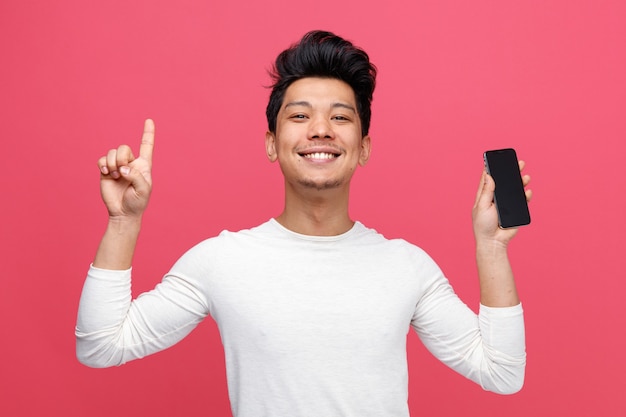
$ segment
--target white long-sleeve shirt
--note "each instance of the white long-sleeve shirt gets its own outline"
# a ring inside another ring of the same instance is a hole
[[[181,257],[155,289],[131,300],[131,271],[113,271],[90,268],[81,298],[76,330],[78,359],[84,364],[95,367],[114,366],[164,349],[183,339],[206,315],[211,315],[218,325],[224,347],[230,400],[234,417],[281,416],[408,416],[408,376],[406,354],[406,337],[411,326],[434,355],[456,371],[478,383],[485,389],[502,393],[515,393],[523,383],[525,364],[524,322],[521,305],[508,308],[489,308],[481,305],[478,317],[456,295],[439,268],[425,252],[403,240],[389,240],[358,222],[346,233],[336,236],[308,236],[290,232],[273,219],[255,228],[238,232],[224,232],[195,246]]]

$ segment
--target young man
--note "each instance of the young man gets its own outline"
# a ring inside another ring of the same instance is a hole
[[[81,299],[76,331],[78,359],[92,367],[114,366],[162,350],[178,342],[210,313],[218,325],[225,350],[229,393],[234,416],[408,416],[407,391],[406,334],[412,326],[433,355],[463,375],[495,392],[512,393],[522,388],[525,366],[524,319],[507,256],[507,244],[517,231],[499,229],[493,199],[494,181],[483,172],[473,211],[477,264],[480,278],[481,304],[478,316],[460,301],[435,263],[422,250],[402,240],[390,240],[348,217],[349,182],[357,166],[366,164],[370,156],[370,106],[377,72],[365,52],[331,33],[315,31],[278,56],[273,73],[274,84],[267,110],[269,130],[266,135],[267,158],[279,164],[284,176],[285,204],[281,215],[251,230],[224,232],[195,246],[181,257],[155,289],[131,301],[130,270],[142,216],[151,191],[151,160],[154,141],[154,124],[148,119],[137,159],[125,144],[99,159],[102,196],[109,213],[109,223],[87,277]]]

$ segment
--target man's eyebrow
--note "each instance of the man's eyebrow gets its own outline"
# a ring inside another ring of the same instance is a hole
[[[284,109],[286,109],[293,106],[301,106],[311,108],[313,107],[311,103],[307,101],[292,101],[294,102],[290,102],[285,105]],[[340,102],[336,102],[331,105],[331,108],[344,108],[353,112],[356,113],[356,109],[351,105],[346,103]]]
[[[312,107],[311,103],[310,103],[306,101],[294,101],[286,104],[284,108],[286,109],[290,107],[291,106],[297,106]]]
[[[335,108],[344,108],[353,112],[354,113],[356,113],[356,109],[351,105],[346,103],[338,102],[336,103],[335,103],[330,107]]]

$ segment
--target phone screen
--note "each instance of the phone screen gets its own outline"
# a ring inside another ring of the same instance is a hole
[[[509,228],[530,224],[530,215],[519,168],[517,156],[514,149],[508,148],[509,149],[492,150],[484,153],[484,159],[487,172],[491,175],[495,182],[495,189],[494,202],[498,212],[499,222],[500,228]]]

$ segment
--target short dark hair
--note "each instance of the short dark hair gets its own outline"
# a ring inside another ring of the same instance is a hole
[[[371,103],[376,81],[377,68],[369,61],[367,53],[350,42],[330,32],[317,30],[309,32],[298,42],[279,54],[270,72],[273,83],[269,101],[266,110],[269,131],[275,132],[278,113],[282,105],[286,90],[292,83],[300,79],[310,77],[318,77],[338,79],[348,84],[354,92],[359,116],[362,127],[362,136],[368,135],[371,117]]]

